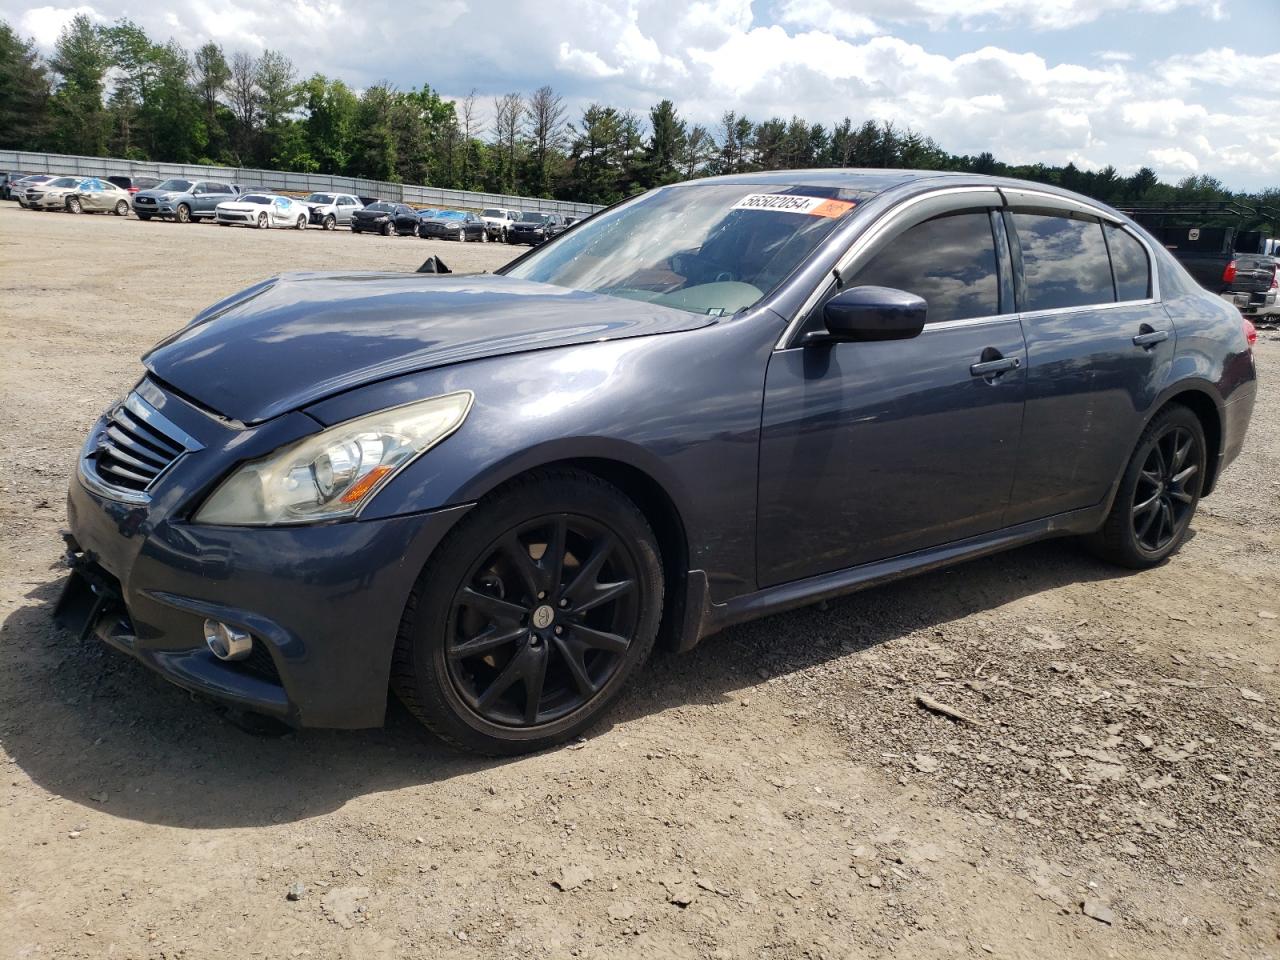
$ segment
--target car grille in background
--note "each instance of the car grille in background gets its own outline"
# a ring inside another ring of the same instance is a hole
[[[218,211],[216,215],[219,220],[244,222],[250,220],[250,215],[242,213],[229,212],[225,211]]]
[[[131,395],[112,413],[99,437],[94,459],[99,478],[108,485],[133,492],[143,493],[186,449],[182,441],[170,431],[171,425],[135,395]]]
[[[148,197],[135,197],[135,202],[139,204],[153,204],[156,202],[154,198]]]

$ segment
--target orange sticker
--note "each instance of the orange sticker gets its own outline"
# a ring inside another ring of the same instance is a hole
[[[819,206],[809,211],[809,215],[831,218],[838,218],[846,213],[856,205],[850,201],[828,200]]]

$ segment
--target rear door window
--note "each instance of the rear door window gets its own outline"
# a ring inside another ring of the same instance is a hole
[[[1141,242],[1128,232],[1110,224],[1104,224],[1104,230],[1110,255],[1118,301],[1142,300],[1151,297],[1150,263],[1148,255]]]
[[[1026,293],[1025,311],[1068,308],[1115,302],[1116,297],[1111,268],[1100,221],[1070,218],[1059,215],[1024,212],[1014,212],[1012,217],[1021,250]]]
[[[850,286],[873,285],[898,289],[921,296],[928,303],[927,322],[931,323],[999,315],[999,289],[995,244],[988,211],[980,210],[942,216],[911,227],[893,240],[859,271],[850,282]]]

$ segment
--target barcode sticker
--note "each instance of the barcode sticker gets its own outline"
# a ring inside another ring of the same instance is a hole
[[[788,194],[749,194],[736,203],[732,209],[747,209],[786,212],[814,216],[833,218],[840,217],[855,206],[854,202]]]

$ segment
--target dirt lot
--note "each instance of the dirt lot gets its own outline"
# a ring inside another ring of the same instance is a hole
[[[1275,957],[1279,955],[1280,595],[1280,335],[1264,333],[1258,352],[1263,391],[1245,453],[1198,515],[1193,540],[1164,568],[1130,576],[1097,564],[1069,543],[1048,543],[729,631],[684,657],[659,656],[607,723],[580,744],[508,763],[472,759],[444,750],[394,705],[383,731],[253,736],[121,656],[53,629],[64,492],[75,451],[92,419],[136,379],[140,353],[204,305],[268,273],[294,268],[413,268],[431,251],[456,268],[497,267],[507,248],[337,234],[248,231],[27,212],[0,204],[0,338],[3,438],[0,489],[0,955],[7,957],[646,957]],[[958,723],[919,708],[920,693],[972,718]]]

